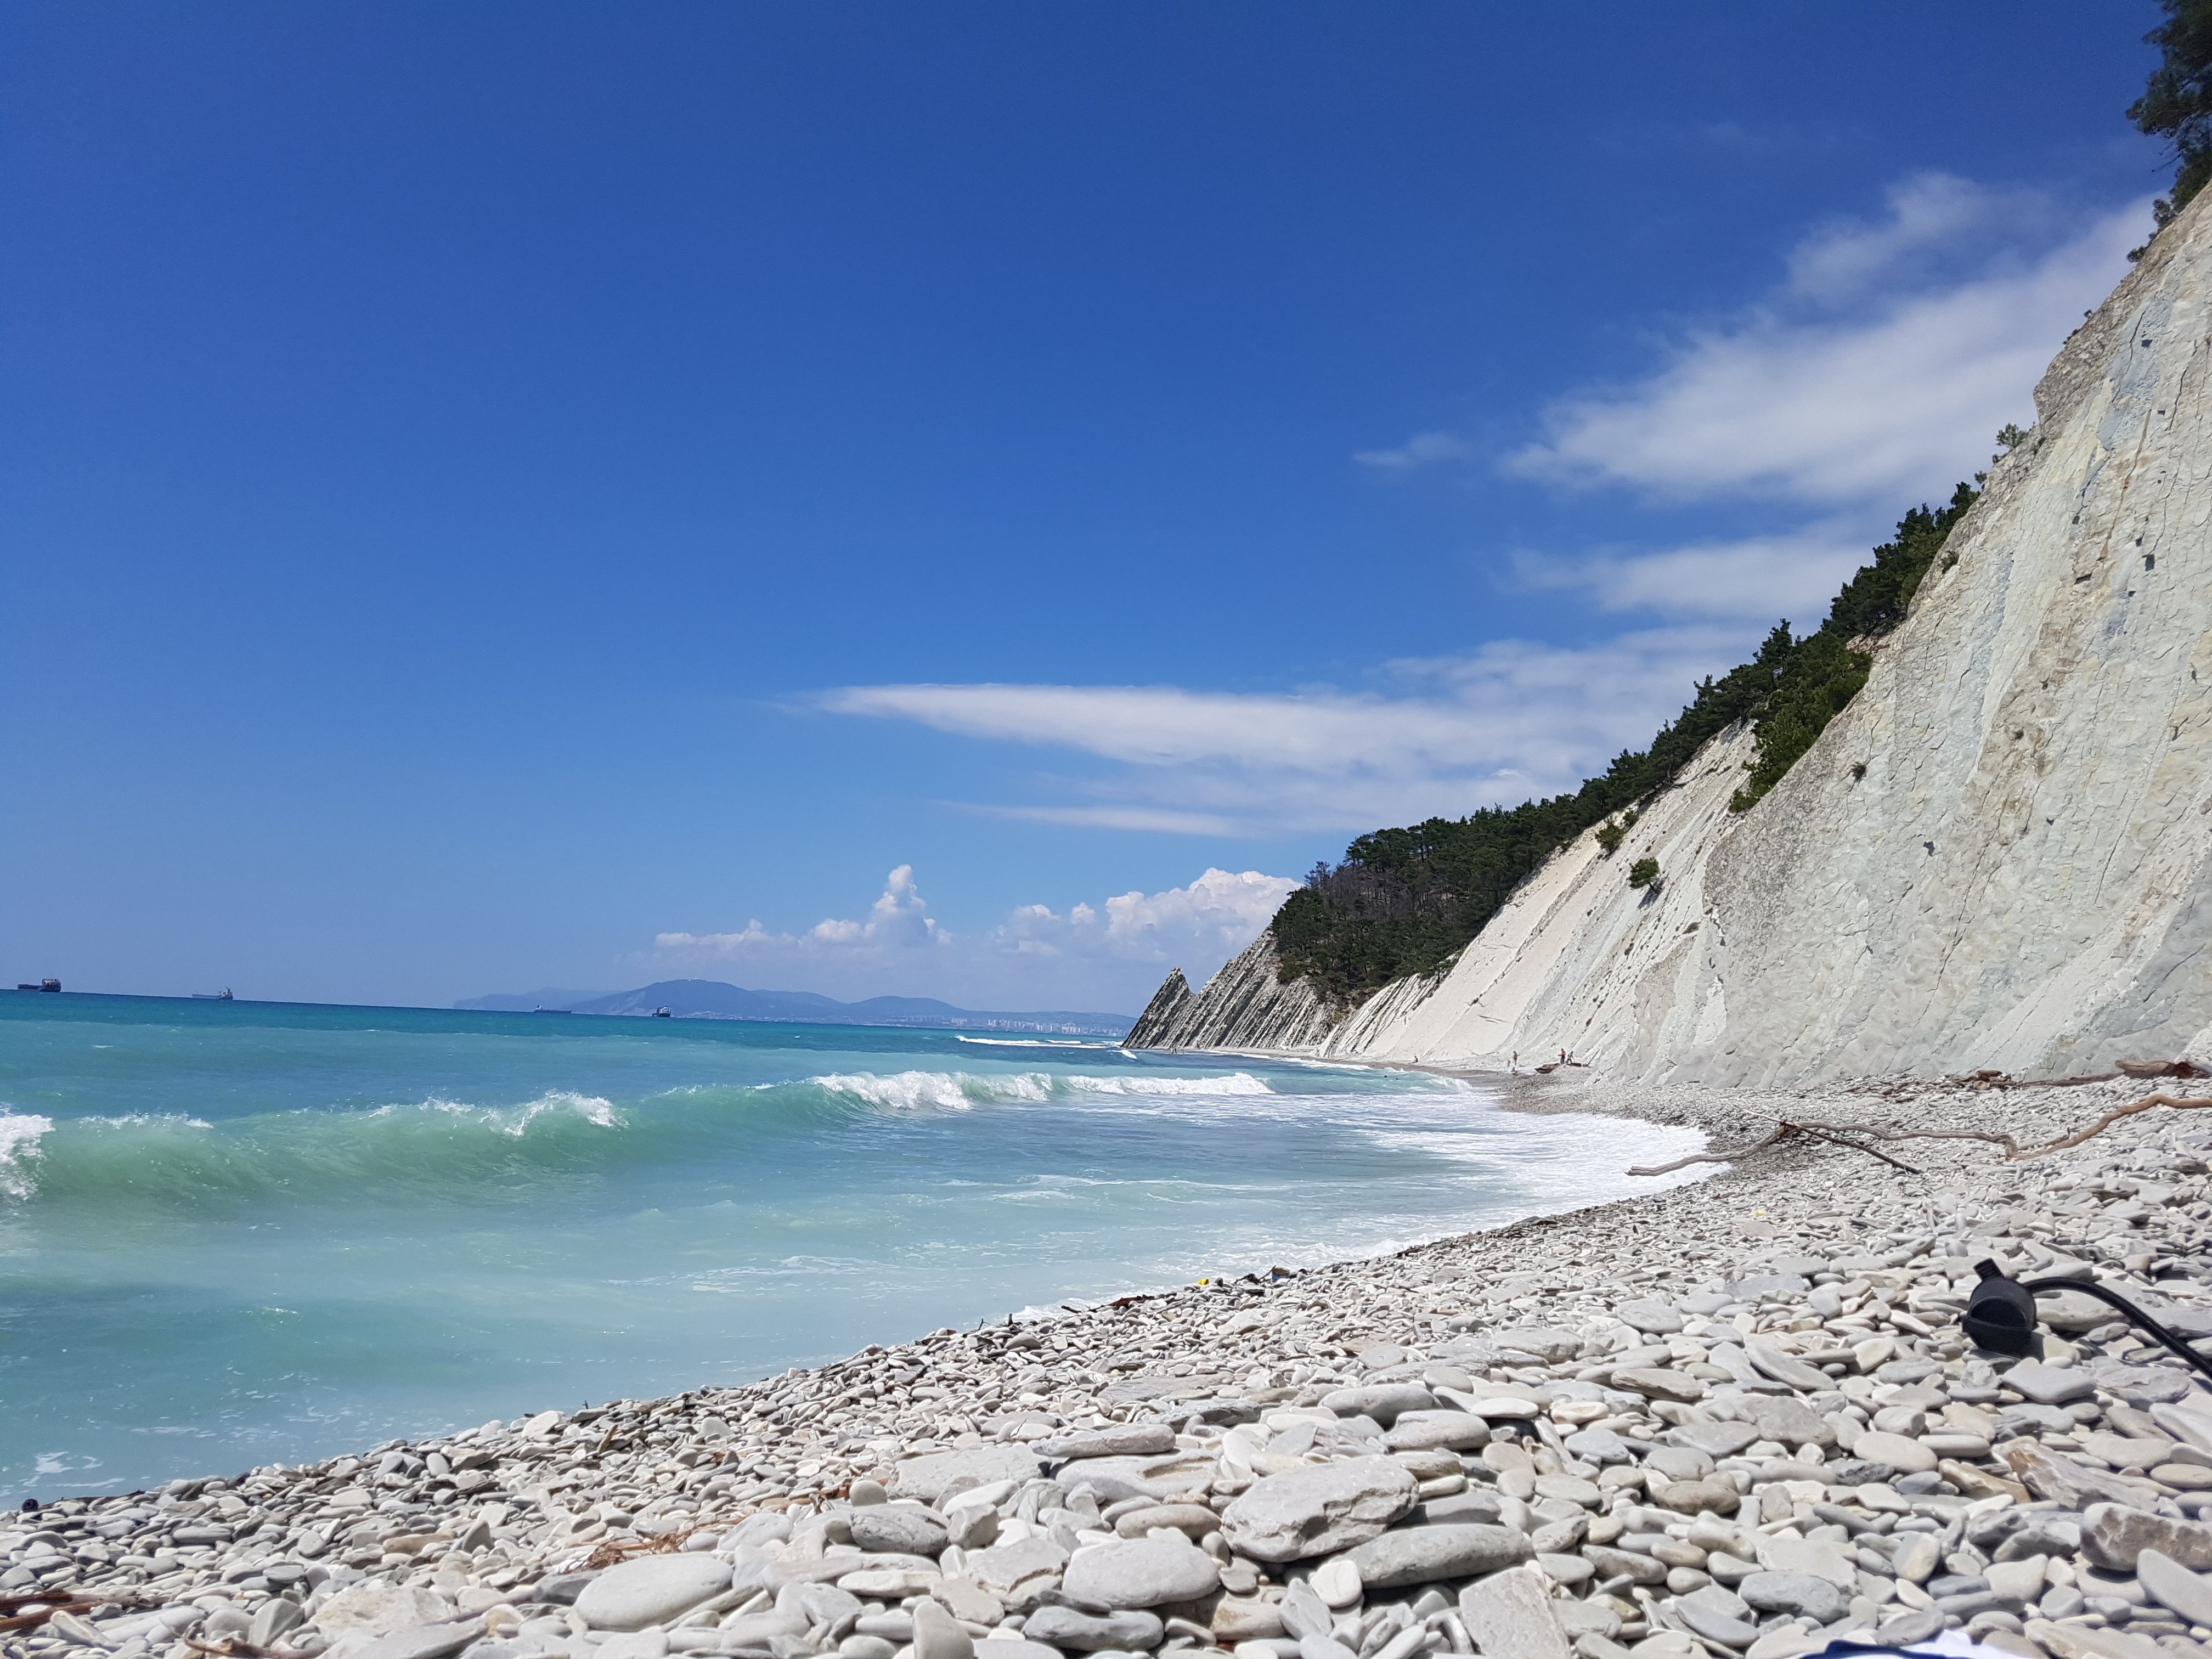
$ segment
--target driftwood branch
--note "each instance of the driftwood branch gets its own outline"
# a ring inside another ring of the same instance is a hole
[[[2161,1091],[2112,1109],[2074,1133],[2023,1149],[2010,1133],[1972,1130],[1929,1130],[1911,1131],[1780,1120],[1762,1137],[1739,1147],[1696,1154],[1659,1165],[1628,1170],[1628,1175],[1645,1176],[1668,1173],[1697,1164],[1733,1162],[1772,1147],[1802,1134],[1864,1153],[1911,1175],[1922,1173],[1863,1143],[1866,1139],[1889,1142],[1921,1139],[1977,1140],[2001,1147],[2007,1162],[2024,1162],[2081,1145],[2119,1121],[2158,1107],[2180,1110],[2212,1109],[2212,1097],[2177,1097]]]

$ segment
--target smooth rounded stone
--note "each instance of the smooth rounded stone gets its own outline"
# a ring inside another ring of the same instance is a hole
[[[2023,1633],[2055,1659],[2160,1659],[2165,1650],[2142,1636],[2120,1631],[2036,1619],[2027,1621]]]
[[[2212,1581],[2154,1548],[2145,1548],[2137,1555],[2136,1569],[2138,1580],[2151,1597],[2192,1625],[2212,1626]]]
[[[1879,1640],[1886,1644],[1900,1647],[1915,1645],[1932,1639],[1945,1627],[1945,1619],[1941,1611],[1931,1607],[1898,1613],[1883,1620],[1876,1632]]]
[[[1082,1460],[1105,1456],[1161,1455],[1176,1450],[1175,1430],[1170,1423],[1158,1422],[1115,1425],[1031,1442],[1029,1449],[1039,1457],[1049,1462]]]
[[[896,1647],[889,1640],[881,1637],[854,1633],[847,1636],[840,1642],[836,1650],[842,1659],[895,1659]]]
[[[1553,1612],[1547,1578],[1534,1566],[1517,1566],[1493,1572],[1462,1589],[1459,1598],[1459,1618],[1485,1659],[1569,1659],[1568,1641]]]
[[[1215,1605],[1209,1627],[1218,1646],[1232,1646],[1239,1642],[1283,1638],[1285,1632],[1280,1605],[1255,1597],[1224,1595]]]
[[[866,1568],[857,1571],[845,1571],[841,1561],[830,1566],[838,1589],[863,1600],[898,1601],[908,1596],[930,1594],[940,1581],[940,1574],[933,1568],[927,1570],[908,1567]]]
[[[1739,1596],[1718,1584],[1710,1584],[1675,1599],[1675,1611],[1697,1635],[1731,1648],[1746,1649],[1759,1638],[1759,1631],[1750,1607]]]
[[[1849,1604],[1843,1590],[1826,1579],[1807,1572],[1762,1571],[1750,1574],[1736,1586],[1736,1592],[1750,1607],[1762,1613],[1778,1613],[1805,1615],[1823,1626],[1844,1617]]]
[[[1656,1585],[1664,1582],[1668,1569],[1654,1558],[1641,1553],[1586,1542],[1582,1552],[1602,1579],[1613,1579],[1625,1575],[1638,1584]]]
[[[1892,1554],[1892,1562],[1897,1577],[1901,1580],[1915,1583],[1925,1583],[1942,1560],[1941,1543],[1937,1535],[1917,1532],[1910,1535]]]
[[[1857,1585],[1857,1569],[1854,1556],[1844,1546],[1827,1540],[1778,1534],[1759,1537],[1756,1545],[1759,1565],[1765,1571],[1786,1574],[1807,1574],[1821,1578],[1848,1593]]]
[[[1489,1421],[1532,1420],[1543,1414],[1543,1407],[1535,1401],[1518,1395],[1469,1395],[1465,1398],[1464,1410]]]
[[[1732,1485],[1716,1478],[1673,1481],[1654,1487],[1652,1496],[1662,1506],[1680,1514],[1692,1516],[1709,1512],[1722,1515],[1735,1515],[1742,1502],[1741,1496]]]
[[[915,1630],[913,1639],[914,1659],[973,1659],[975,1641],[946,1609],[934,1601],[927,1599],[918,1601],[913,1610]]]
[[[1393,1451],[1443,1449],[1455,1450],[1479,1449],[1488,1443],[1492,1436],[1488,1423],[1482,1416],[1464,1411],[1419,1409],[1400,1413],[1385,1436],[1385,1444]]]
[[[1464,1492],[1445,1495],[1422,1502],[1407,1518],[1407,1524],[1432,1525],[1461,1522],[1497,1523],[1501,1519],[1504,1499],[1498,1492],[1486,1486],[1474,1486]]]
[[[1752,1395],[1737,1402],[1744,1414],[1762,1437],[1793,1448],[1810,1443],[1830,1449],[1836,1444],[1836,1430],[1826,1418],[1799,1400],[1784,1396]]]
[[[2014,1560],[1992,1562],[1984,1571],[1983,1576],[1990,1591],[2007,1603],[2025,1603],[2039,1598],[2044,1588],[2047,1560],[2039,1555]]]
[[[1580,1334],[1551,1327],[1521,1328],[1494,1333],[1489,1339],[1490,1346],[1500,1352],[1516,1351],[1528,1353],[1549,1364],[1556,1364],[1580,1355],[1584,1342]]]
[[[1637,1331],[1649,1334],[1669,1335],[1681,1332],[1686,1322],[1682,1314],[1668,1304],[1653,1299],[1638,1299],[1618,1304],[1613,1310],[1614,1316]]]
[[[993,1590],[1008,1590],[1025,1580],[1060,1572],[1068,1561],[1070,1553],[1050,1538],[1039,1535],[967,1553],[963,1568],[963,1574]]]
[[[871,1553],[894,1553],[933,1557],[941,1553],[949,1539],[949,1530],[944,1521],[930,1511],[896,1505],[884,1504],[854,1510],[848,1521],[854,1544]]]
[[[1323,1395],[1320,1405],[1341,1418],[1367,1417],[1387,1431],[1403,1412],[1437,1410],[1438,1401],[1425,1388],[1406,1382],[1338,1389]]]
[[[1063,1591],[1073,1600],[1116,1609],[1143,1608],[1166,1603],[1194,1601],[1219,1589],[1219,1567],[1212,1557],[1181,1539],[1151,1538],[1096,1545],[1079,1550],[1068,1560],[1061,1578]]]
[[[1146,1611],[1126,1610],[1103,1615],[1088,1613],[1062,1606],[1046,1605],[1030,1614],[1023,1627],[1027,1640],[1057,1649],[1088,1651],[1118,1650],[1145,1651],[1158,1645],[1164,1630],[1159,1617]]]
[[[1200,1504],[1152,1505],[1121,1515],[1115,1522],[1115,1529],[1121,1538],[1141,1539],[1156,1528],[1172,1528],[1196,1539],[1218,1528],[1218,1516],[1212,1509]]]
[[[1352,1649],[1338,1641],[1330,1634],[1324,1632],[1300,1638],[1298,1644],[1298,1659],[1358,1659]]]
[[[856,1509],[882,1504],[887,1501],[888,1494],[885,1487],[879,1482],[872,1479],[862,1478],[854,1481],[849,1488],[848,1502]]]
[[[1060,1659],[1058,1650],[1039,1642],[999,1635],[995,1635],[976,1642],[974,1648],[975,1659]]]
[[[1512,1527],[1479,1524],[1443,1524],[1402,1528],[1387,1532],[1352,1548],[1348,1554],[1366,1589],[1389,1589],[1491,1572],[1529,1559],[1534,1552],[1526,1534]]]
[[[1747,1356],[1759,1372],[1771,1380],[1803,1392],[1815,1392],[1830,1387],[1830,1380],[1820,1369],[1766,1344],[1753,1341],[1745,1345]]]
[[[908,1459],[896,1466],[893,1486],[898,1496],[918,1498],[933,1507],[957,1484],[981,1486],[1000,1480],[1027,1481],[1041,1474],[1042,1465],[1036,1454],[1022,1446],[994,1445],[930,1454]]]
[[[1310,1577],[1291,1581],[1285,1591],[1278,1613],[1286,1632],[1295,1640],[1316,1634],[1327,1634],[1334,1624],[1331,1610],[1313,1586]]]
[[[1535,1563],[1553,1581],[1570,1589],[1576,1589],[1590,1581],[1595,1577],[1595,1570],[1582,1555],[1558,1553],[1538,1553],[1534,1559]]]
[[[1737,1455],[1762,1436],[1754,1424],[1737,1422],[1691,1422],[1669,1430],[1665,1437],[1669,1444],[1698,1451],[1715,1459]]]
[[[1361,1601],[1364,1588],[1358,1567],[1348,1554],[1328,1559],[1314,1571],[1310,1582],[1324,1605],[1334,1611],[1340,1611]]]
[[[705,1555],[676,1553],[634,1559],[609,1568],[584,1588],[574,1603],[576,1614],[593,1628],[621,1632],[637,1631],[649,1625],[664,1624],[731,1588],[733,1572],[729,1564]]]
[[[1586,1508],[1596,1508],[1604,1496],[1596,1483],[1578,1476],[1560,1474],[1540,1474],[1535,1478],[1534,1489],[1537,1498],[1576,1504]]]
[[[1692,1403],[1703,1399],[1708,1391],[1704,1381],[1667,1367],[1627,1367],[1614,1371],[1611,1379],[1615,1388],[1676,1403]]]
[[[1685,1481],[1702,1480],[1714,1473],[1714,1460],[1712,1456],[1690,1447],[1669,1444],[1650,1448],[1644,1457],[1645,1467],[1671,1480]]]
[[[1869,1431],[1860,1436],[1852,1449],[1852,1455],[1860,1461],[1882,1464],[1904,1474],[1934,1473],[1940,1461],[1936,1452],[1916,1440],[1902,1435]]]
[[[1563,1443],[1570,1453],[1584,1461],[1601,1465],[1625,1463],[1632,1461],[1634,1455],[1626,1442],[1613,1430],[1594,1426],[1583,1429],[1565,1437]]]
[[[427,1588],[398,1586],[376,1579],[368,1579],[341,1588],[314,1614],[313,1626],[332,1639],[349,1635],[375,1637],[451,1619],[455,1610],[447,1598]]]
[[[2002,1385],[2022,1395],[2030,1403],[2046,1406],[2061,1406],[2092,1398],[2096,1391],[2095,1379],[2089,1372],[2073,1366],[2060,1366],[2032,1360],[2022,1360],[2002,1376]]]
[[[1415,1505],[1419,1483],[1406,1467],[1387,1457],[1375,1456],[1298,1468],[1261,1478],[1222,1511],[1222,1535],[1234,1550],[1258,1561],[1281,1562],[1332,1553],[1372,1539]]]

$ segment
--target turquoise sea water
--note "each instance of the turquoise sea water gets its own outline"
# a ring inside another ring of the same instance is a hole
[[[1693,1146],[1687,1133],[1618,1121],[1504,1114],[1479,1086],[1409,1073],[1124,1054],[1104,1042],[874,1028],[621,1019],[0,993],[0,1498],[136,1489],[170,1477],[303,1459],[537,1409],[732,1382],[1024,1308],[1359,1254],[1652,1187],[1620,1171]]]

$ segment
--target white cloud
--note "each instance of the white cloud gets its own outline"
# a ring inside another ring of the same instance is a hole
[[[1727,541],[1697,543],[1657,551],[1559,558],[1522,552],[1514,561],[1522,581],[1532,587],[1586,590],[1597,606],[1609,611],[1649,611],[1675,617],[1730,617],[1769,623],[1786,616],[1802,633],[1819,621],[1841,583],[1870,557],[1870,548],[1887,532],[1869,520],[1825,520],[1793,531]]]
[[[1418,434],[1397,448],[1356,453],[1353,459],[1364,465],[1386,471],[1407,471],[1436,462],[1470,459],[1475,452],[1468,441],[1446,432],[1432,431]]]
[[[1151,893],[1137,890],[1057,911],[1041,902],[1018,907],[996,926],[970,933],[950,932],[928,917],[910,866],[900,866],[864,919],[827,919],[799,933],[771,932],[757,919],[734,933],[659,933],[645,965],[668,971],[732,973],[781,988],[834,988],[832,994],[866,997],[903,985],[969,1006],[1016,1010],[1054,1006],[1135,1012],[1169,965],[1202,979],[1255,938],[1297,882],[1284,877],[1210,868],[1188,885]]]
[[[908,684],[844,688],[819,699],[824,709],[1088,757],[1102,765],[1035,792],[1049,799],[977,809],[1060,825],[1222,836],[1356,830],[1465,812],[1572,787],[1624,749],[1640,748],[1690,697],[1694,680],[1743,659],[1762,625],[1784,615],[1805,629],[1906,506],[1948,498],[1954,483],[1986,465],[1999,426],[2033,419],[2031,390],[2052,352],[2126,269],[2124,253],[2148,227],[2147,204],[2069,226],[2048,198],[1930,173],[1899,182],[1875,220],[1830,222],[1801,240],[1771,295],[1729,322],[1685,335],[1642,380],[1555,404],[1543,439],[1495,460],[1509,471],[1565,485],[1626,487],[1657,498],[1719,500],[1768,518],[1770,530],[1687,544],[1519,555],[1515,565],[1529,586],[1577,590],[1583,612],[1640,613],[1666,623],[1577,647],[1496,640],[1455,658],[1388,665],[1373,690],[1246,695],[1161,685]],[[1469,439],[1434,429],[1355,459],[1387,474],[1485,459]]]
[[[1395,695],[1326,690],[1292,695],[1200,692],[1170,686],[906,685],[845,688],[821,700],[833,712],[915,722],[961,735],[1072,750],[1121,764],[1109,777],[1072,787],[1108,796],[1102,802],[985,808],[1049,822],[1200,834],[1273,835],[1316,830],[1359,830],[1504,803],[1572,787],[1625,748],[1639,748],[1687,702],[1697,678],[1730,665],[1744,647],[1740,628],[1678,627],[1637,631],[1587,648],[1497,641],[1464,656],[1399,662],[1389,669]]]
[[[1984,186],[1951,174],[1935,173],[1913,176],[1891,186],[1886,194],[1888,213],[1875,223],[1847,217],[1831,222],[1804,239],[1788,257],[1789,291],[1798,297],[1828,306],[1848,305],[1885,281],[1894,287],[1901,276],[1927,278],[1935,262],[1956,263],[1963,252],[2015,246],[2029,235],[2047,235],[2057,219],[2052,202],[2041,192],[2026,189]]]
[[[1650,378],[1619,392],[1564,400],[1547,416],[1548,437],[1507,458],[1514,471],[1567,484],[1624,484],[1674,497],[1765,496],[1833,507],[1896,506],[1948,493],[1951,483],[1987,463],[1992,434],[2006,422],[2033,422],[2032,388],[2053,351],[2126,270],[2125,250],[2142,238],[2148,211],[2137,206],[2100,218],[2085,230],[2031,259],[1998,259],[1972,277],[1894,294],[1838,315],[1829,305],[1864,290],[1964,214],[1984,208],[1971,187],[1954,180],[1893,198],[1891,216],[1877,227],[1826,230],[1799,247],[1790,291],[1736,325],[1692,335]]]

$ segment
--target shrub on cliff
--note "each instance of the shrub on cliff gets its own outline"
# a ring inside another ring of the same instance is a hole
[[[1654,855],[1637,859],[1632,865],[1627,875],[1627,884],[1633,889],[1644,889],[1657,885],[1661,880],[1659,863]]]

